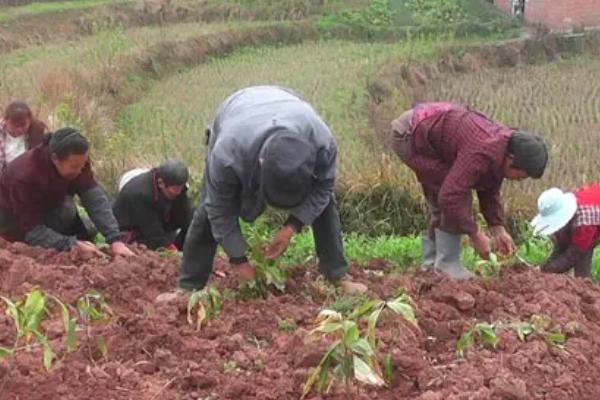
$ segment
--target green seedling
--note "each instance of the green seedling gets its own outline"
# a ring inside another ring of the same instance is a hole
[[[543,261],[544,255],[548,249],[549,243],[548,239],[535,235],[531,228],[527,228],[523,233],[521,244],[517,250],[512,254],[505,257],[501,257],[492,252],[489,260],[479,260],[474,263],[473,268],[473,272],[484,278],[499,278],[503,268],[513,266],[519,263],[522,263],[530,267],[535,267],[527,260],[532,260],[539,263]]]
[[[328,307],[330,309],[338,312],[342,314],[349,314],[358,307],[368,301],[368,297],[363,295],[359,296],[345,295],[335,299]]]
[[[317,321],[317,326],[310,334],[328,336],[335,339],[321,360],[319,364],[312,372],[304,385],[301,399],[305,398],[316,384],[319,393],[328,391],[334,379],[342,381],[345,387],[345,394],[347,399],[353,399],[353,380],[376,386],[385,386],[385,382],[381,375],[381,370],[376,359],[376,354],[366,337],[361,336],[357,322],[344,317],[338,312],[331,310],[324,310],[319,313]]]
[[[5,297],[1,297],[7,308],[7,313],[14,321],[16,333],[15,341],[12,348],[0,348],[0,356],[11,356],[11,367],[18,350],[21,350],[20,345],[25,344],[24,349],[29,349],[36,343],[43,348],[43,363],[45,368],[49,370],[55,357],[54,353],[41,329],[41,322],[51,317],[47,309],[47,296],[39,289],[34,289],[25,295],[25,299],[14,302],[10,299]]]
[[[383,311],[387,309],[401,316],[406,320],[415,326],[417,326],[416,316],[413,308],[410,302],[410,298],[404,292],[397,297],[389,301],[377,300],[370,300],[365,302],[354,310],[350,318],[359,319],[366,318],[367,322],[367,332],[366,336],[370,343],[374,348],[376,345],[376,326]]]
[[[241,290],[242,297],[261,297],[265,298],[268,294],[271,287],[281,292],[285,292],[286,273],[282,266],[275,260],[269,260],[264,256],[261,241],[258,236],[253,238],[253,243],[251,247],[251,259],[256,270],[256,274],[255,278],[246,283]]]
[[[56,357],[56,355],[50,345],[43,329],[43,322],[51,319],[53,315],[50,311],[50,303],[53,302],[59,308],[61,320],[64,328],[67,354],[74,352],[77,347],[76,333],[77,329],[77,318],[70,311],[69,307],[57,297],[45,294],[42,290],[36,288],[28,292],[23,299],[15,301],[1,295],[0,298],[6,306],[6,312],[14,322],[15,330],[15,340],[12,347],[0,347],[0,358],[10,357],[8,371],[14,367],[16,358],[20,351],[29,351],[34,348],[41,347],[43,352],[42,361],[46,370],[50,370]],[[97,300],[102,308],[109,308],[101,297],[96,291],[83,297],[78,300],[78,310],[89,329],[89,323],[96,320],[103,313],[90,303]],[[6,383],[8,372],[0,385],[0,394]]]
[[[344,317],[342,313],[330,309],[322,310],[317,319],[317,326],[310,334],[333,337],[334,341],[322,358],[320,363],[312,372],[304,385],[302,398],[306,397],[315,385],[319,393],[328,391],[334,379],[344,382],[346,397],[350,399],[353,395],[352,389],[354,381],[376,386],[386,386],[386,379],[390,383],[393,373],[393,365],[389,354],[383,358],[383,369],[379,362],[376,334],[376,327],[382,313],[387,309],[402,316],[408,321],[416,326],[416,320],[414,310],[410,303],[410,298],[404,293],[389,301],[364,299],[362,304],[358,304],[348,317]],[[359,322],[363,320],[367,322],[365,331],[361,332]]]
[[[385,355],[383,362],[383,369],[384,377],[386,381],[389,385],[392,385],[393,381],[393,372],[394,370],[391,355],[389,353]]]
[[[514,322],[508,324],[509,328],[513,329],[517,335],[517,336],[521,342],[525,341],[527,337],[534,333],[535,333],[535,329],[534,325],[530,322]]]
[[[484,278],[496,278],[500,276],[501,269],[501,265],[498,261],[498,259],[495,253],[490,253],[490,260],[477,260],[473,266],[473,272],[478,275]]]
[[[536,314],[531,317],[530,321],[533,327],[536,332],[542,332],[546,331],[549,327],[551,323],[551,317],[547,315],[541,314]]]
[[[296,330],[297,326],[296,322],[294,320],[288,319],[284,319],[286,320],[279,320],[278,323],[278,329],[283,332],[290,334],[294,332]]]
[[[222,299],[221,295],[217,289],[211,286],[207,287],[209,288],[193,292],[189,298],[187,308],[187,320],[190,325],[195,326],[198,331],[201,329],[202,325],[206,320],[210,320],[219,315],[222,308]]]
[[[180,257],[181,253],[177,251],[172,251],[165,248],[160,248],[156,250],[156,251],[160,258],[167,259]]]
[[[106,321],[114,314],[102,295],[97,291],[93,289],[89,290],[77,300],[77,309],[80,316],[86,327],[86,335],[88,339],[88,342],[94,339],[97,348],[103,357],[107,356],[108,350],[105,339],[102,335],[98,335],[94,336],[92,330],[92,325],[97,322]],[[92,349],[88,348],[90,355],[90,359],[93,360]]]
[[[239,369],[238,368],[237,363],[234,361],[225,361],[223,364],[223,370],[225,373],[229,373],[234,372]]]
[[[499,340],[496,332],[496,328],[493,324],[483,323],[477,323],[470,329],[465,332],[457,342],[457,348],[456,353],[458,357],[463,358],[465,350],[473,346],[477,337],[483,345],[494,349],[497,345]]]
[[[564,332],[560,329],[555,329],[545,333],[544,336],[546,343],[552,347],[563,349],[566,341],[566,336]]]

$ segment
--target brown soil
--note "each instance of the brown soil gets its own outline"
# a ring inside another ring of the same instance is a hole
[[[225,299],[222,314],[198,332],[186,322],[185,304],[154,304],[155,296],[176,286],[177,259],[162,259],[156,254],[140,250],[141,255],[130,261],[88,259],[76,254],[57,254],[51,251],[32,249],[20,244],[3,245],[0,254],[0,292],[15,299],[36,285],[71,304],[87,289],[96,287],[106,298],[117,316],[95,333],[105,334],[109,349],[106,359],[95,356],[91,360],[84,334],[79,332],[80,348],[57,363],[48,374],[42,369],[40,352],[20,353],[15,366],[8,375],[6,361],[0,362],[0,376],[7,380],[1,399],[236,399],[298,399],[310,367],[318,363],[325,343],[308,339],[306,335],[317,312],[331,301],[319,288],[315,266],[294,268],[286,294],[269,296],[266,300]],[[382,351],[391,353],[395,369],[393,386],[385,389],[358,388],[357,399],[418,399],[422,400],[461,399],[596,399],[600,384],[596,378],[600,360],[600,291],[591,282],[562,276],[546,275],[524,268],[508,269],[499,281],[473,281],[457,283],[437,274],[397,275],[389,272],[382,277],[354,265],[350,273],[355,279],[368,284],[371,296],[388,298],[400,287],[405,287],[414,300],[420,329],[413,329],[399,318],[389,315],[380,322],[379,334]],[[552,318],[552,326],[567,327],[574,321],[580,325],[578,331],[567,331],[567,340],[563,350],[550,347],[543,338],[530,336],[523,344],[512,331],[500,331],[501,340],[495,351],[477,347],[467,351],[465,360],[456,359],[455,352],[456,339],[475,321],[525,320],[535,314],[546,314]],[[1,316],[0,345],[12,343],[13,327],[7,316]],[[61,328],[51,324],[46,327],[51,343],[63,358]],[[298,328],[291,335],[278,330],[278,320],[294,320]],[[215,277],[211,281],[220,288],[235,288],[233,276]],[[335,385],[326,399],[343,399],[340,388]],[[228,275],[232,270],[222,262],[217,262],[216,270]],[[377,270],[385,269],[385,263],[377,263]]]

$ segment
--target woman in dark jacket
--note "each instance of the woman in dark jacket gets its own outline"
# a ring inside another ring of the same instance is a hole
[[[85,209],[96,226],[105,237],[115,255],[129,256],[133,254],[121,240],[121,235],[106,195],[95,181],[88,157],[89,144],[77,129],[65,128],[45,137],[43,143],[19,157],[8,165],[0,177],[0,235],[8,240],[23,241],[31,245],[65,251],[76,247],[88,253],[99,252],[94,244],[81,238],[86,236],[81,227],[75,207],[64,207],[67,196],[78,195]]]

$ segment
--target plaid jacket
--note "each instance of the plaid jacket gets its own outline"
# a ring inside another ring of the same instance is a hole
[[[451,103],[420,103],[415,107],[412,119],[411,158],[409,165],[415,172],[428,198],[436,198],[441,214],[441,228],[447,232],[472,234],[478,230],[472,211],[472,190],[477,191],[481,211],[490,226],[504,225],[504,213],[500,198],[500,189],[504,178],[503,165],[509,139],[513,131],[492,121],[485,116],[464,106]]]
[[[577,200],[577,210],[570,223],[553,235],[554,249],[552,254],[541,270],[548,272],[563,273],[569,270],[573,266],[584,262],[588,264],[588,269],[591,261],[591,256],[590,252],[600,243],[600,184],[594,184],[594,185],[583,187],[575,191],[575,195]]]
[[[572,245],[576,246],[582,250],[587,250],[597,242],[600,230],[600,184],[596,184],[587,187],[583,187],[575,191],[575,195],[577,199],[578,208],[572,222],[572,232],[570,240]]]

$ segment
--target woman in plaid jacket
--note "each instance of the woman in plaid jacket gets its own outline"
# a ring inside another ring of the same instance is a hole
[[[542,272],[563,273],[573,268],[576,277],[591,277],[592,259],[595,247],[600,243],[600,183],[580,188],[571,193],[565,193],[557,188],[552,188],[541,194],[538,200],[539,213],[531,223],[536,233],[551,235],[554,245],[554,250],[548,261],[542,267]]]

